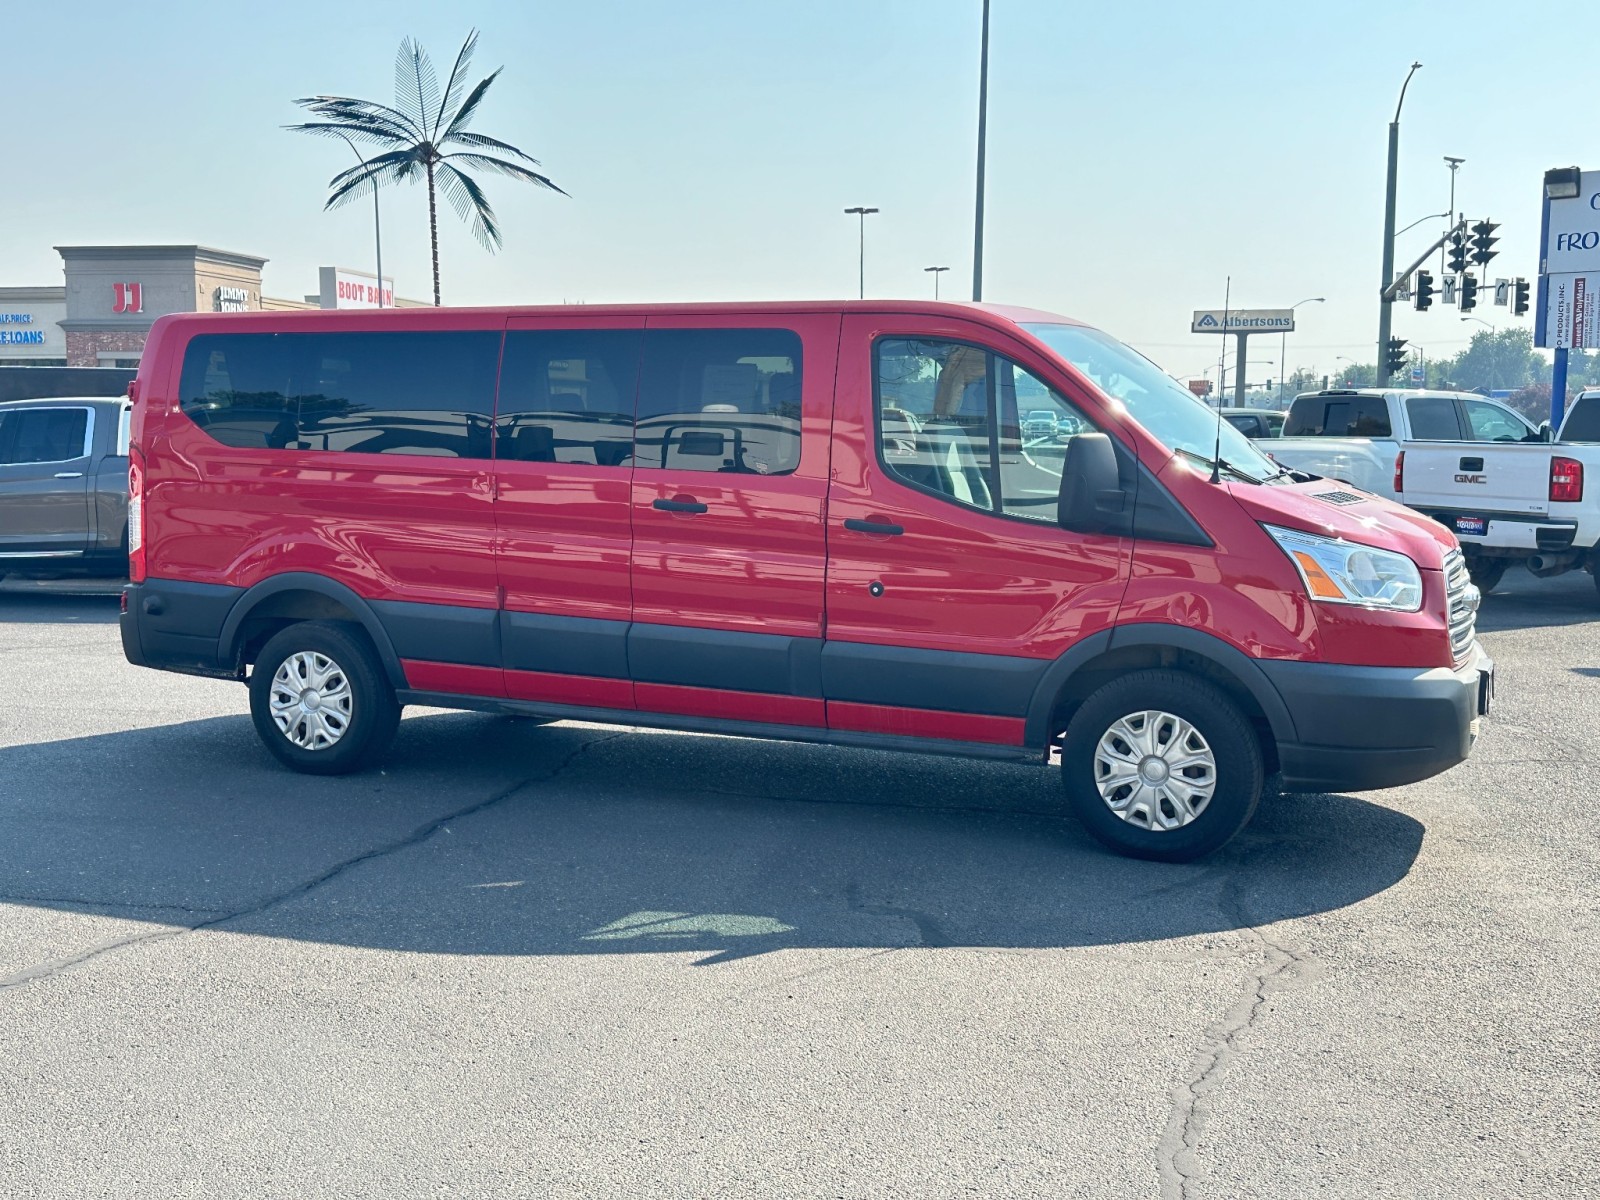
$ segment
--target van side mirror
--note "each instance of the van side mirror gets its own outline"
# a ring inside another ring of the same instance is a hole
[[[1120,483],[1117,460],[1110,436],[1096,432],[1076,435],[1068,444],[1058,498],[1058,525],[1069,531],[1083,533],[1102,533],[1110,531],[1119,523],[1126,499]]]

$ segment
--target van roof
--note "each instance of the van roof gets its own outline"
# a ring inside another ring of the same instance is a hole
[[[234,313],[178,313],[157,318],[160,323],[279,320],[298,322],[351,322],[378,319],[404,325],[428,323],[440,316],[481,317],[557,315],[569,316],[743,314],[860,313],[971,317],[980,314],[1009,324],[1042,323],[1081,325],[1082,321],[1043,310],[984,302],[885,300],[809,300],[741,302],[667,303],[449,307],[424,306],[386,309],[310,310]]]

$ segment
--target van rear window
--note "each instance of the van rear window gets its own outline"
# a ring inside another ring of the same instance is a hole
[[[191,340],[185,353],[179,392],[183,411],[214,440],[232,447],[391,454],[455,458],[487,458],[490,454],[490,433],[501,334],[494,331],[278,333],[200,335]]]
[[[1346,396],[1301,396],[1293,402],[1281,436],[1327,436],[1385,438],[1392,436],[1386,400],[1381,396],[1350,395]]]

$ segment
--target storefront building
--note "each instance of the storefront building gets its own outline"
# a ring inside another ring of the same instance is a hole
[[[346,268],[324,267],[319,269],[318,292],[297,300],[263,296],[262,271],[266,258],[197,245],[155,245],[151,246],[59,246],[65,282],[61,287],[0,287],[0,366],[137,366],[150,329],[157,317],[176,312],[233,312],[413,306],[423,302],[395,299],[392,279]]]
[[[66,315],[65,288],[59,287],[0,287],[0,366],[67,366],[66,334],[60,324]]]

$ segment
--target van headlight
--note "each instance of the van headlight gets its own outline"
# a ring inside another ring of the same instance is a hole
[[[1342,540],[1269,525],[1262,526],[1296,566],[1312,600],[1408,612],[1420,611],[1422,602],[1421,572],[1414,561],[1402,554]]]

